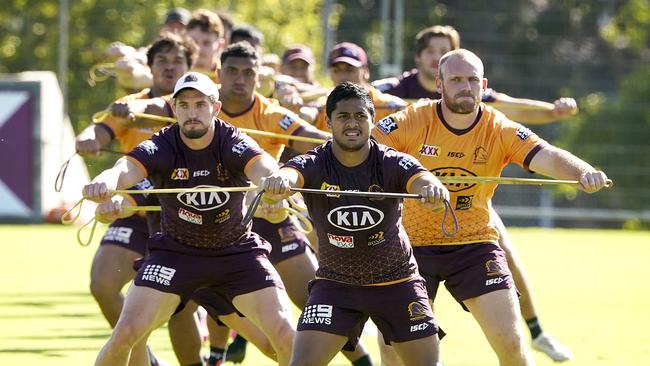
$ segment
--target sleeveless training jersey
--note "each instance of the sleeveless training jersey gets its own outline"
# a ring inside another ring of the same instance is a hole
[[[305,200],[319,237],[319,267],[315,276],[354,285],[381,285],[409,278],[416,273],[417,268],[407,236],[401,223],[402,204],[400,199],[388,198],[383,199],[359,197],[337,196],[335,190],[341,190],[399,192],[404,193],[415,178],[426,173],[425,169],[412,157],[372,141],[370,155],[362,164],[352,167],[343,166],[333,155],[330,141],[304,155],[300,155],[288,161],[282,169],[296,169],[299,173],[299,179],[305,188],[333,190],[332,195],[304,194]]]
[[[210,146],[200,150],[192,150],[182,142],[178,123],[165,128],[148,140],[144,141],[126,156],[140,167],[152,181],[156,188],[226,187],[239,186],[249,186],[250,182],[245,175],[246,168],[262,157],[264,153],[255,142],[232,126],[220,120],[215,120],[215,134]],[[162,207],[161,218],[161,226],[162,232],[182,244],[179,248],[158,248],[163,249],[198,253],[202,251],[193,249],[211,249],[220,255],[226,250],[237,251],[237,242],[249,235],[250,227],[241,226],[244,208],[244,192],[185,192],[177,194],[157,194]]]
[[[231,115],[226,111],[222,109],[220,116],[223,120],[239,128],[244,128],[253,129],[281,134],[294,135],[310,123],[303,120],[294,113],[289,110],[274,103],[270,100],[255,92],[254,97],[254,101],[250,108],[244,112],[236,115]],[[270,138],[266,137],[260,138],[254,135],[250,136],[257,141],[261,148],[278,161],[286,144],[290,143],[286,138]]]
[[[155,132],[159,131],[162,127],[152,128],[128,128],[123,126],[122,122],[114,117],[109,116],[103,121],[98,123],[98,125],[104,128],[110,134],[112,139],[117,139],[120,143],[120,151],[126,153],[130,151],[141,142],[150,138]],[[117,102],[126,102],[138,99],[149,99],[153,98],[150,93],[150,89],[147,88],[137,93],[128,95],[117,100]],[[167,113],[167,117],[174,117],[170,104],[170,96],[161,97],[166,101],[165,109]]]
[[[442,116],[441,101],[426,101],[410,106],[405,110],[390,116],[378,122],[372,133],[379,142],[416,157],[423,166],[438,176],[499,176],[502,170],[508,163],[513,162],[527,169],[531,160],[547,143],[527,128],[509,120],[501,113],[491,107],[481,104],[477,120],[466,130],[457,130],[448,125]],[[441,230],[442,215],[433,215],[410,200],[405,201],[404,224],[413,246],[465,244],[498,240],[498,233],[490,222],[489,211],[490,202],[497,184],[445,184],[450,193],[451,205],[455,210],[459,223],[459,233],[453,238],[443,237]],[[448,221],[447,228],[452,229]]]

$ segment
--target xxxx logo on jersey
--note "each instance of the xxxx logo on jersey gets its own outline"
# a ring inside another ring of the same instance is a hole
[[[459,167],[443,167],[441,168],[432,169],[431,172],[437,177],[457,177],[477,176],[472,172],[467,170]],[[450,192],[458,192],[466,190],[471,188],[475,186],[475,183],[446,183],[442,182]]]

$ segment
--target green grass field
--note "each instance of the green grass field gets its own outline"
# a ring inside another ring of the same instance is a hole
[[[650,232],[573,230],[513,229],[511,233],[526,264],[536,295],[540,319],[545,330],[559,338],[573,349],[576,358],[566,365],[650,365]],[[0,269],[0,365],[90,365],[110,331],[88,291],[90,261],[97,244],[84,248],[76,244],[74,228],[59,226],[0,226],[1,246],[3,253]],[[441,344],[445,365],[496,365],[496,360],[471,316],[460,309],[445,291],[441,291],[436,307],[438,318],[448,335]],[[153,334],[150,343],[156,354],[172,364],[176,364],[164,329]],[[254,349],[250,351],[244,364],[260,366],[273,364]],[[379,361],[374,339],[365,336],[364,341],[372,353],[377,365]],[[552,365],[551,361],[541,354],[534,353],[539,365]],[[337,356],[332,365],[350,365],[342,357]]]

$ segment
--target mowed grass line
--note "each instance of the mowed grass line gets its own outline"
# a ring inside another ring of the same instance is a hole
[[[511,234],[526,265],[536,295],[540,319],[545,329],[571,347],[577,356],[566,365],[644,365],[650,362],[650,314],[650,266],[650,232],[578,230],[511,229]],[[76,244],[74,227],[42,226],[0,226],[3,260],[0,266],[0,277],[3,281],[0,291],[0,365],[88,365],[92,363],[98,350],[111,332],[88,291],[88,275],[91,262],[97,243],[85,249]],[[463,312],[443,288],[436,302],[438,320],[449,335],[441,342],[445,365],[496,365],[496,359],[470,314]],[[176,365],[164,328],[152,334],[150,343],[156,354]],[[243,365],[261,366],[274,364],[252,348]],[[363,337],[377,364],[379,360],[374,339]],[[555,364],[539,353],[534,354],[539,365]],[[350,365],[344,358],[338,355],[332,365]]]

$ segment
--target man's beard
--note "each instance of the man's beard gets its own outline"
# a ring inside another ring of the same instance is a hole
[[[453,100],[457,97],[451,98],[445,94],[443,97],[444,102],[448,109],[455,113],[462,114],[469,114],[473,112],[478,104],[478,100],[473,96],[471,96],[473,100],[470,101],[465,99],[461,102],[456,102]],[[459,95],[464,96],[470,97],[470,95]]]
[[[334,141],[341,149],[342,150],[348,152],[355,152],[361,150],[367,143],[367,141],[359,141],[359,142],[355,144],[351,144],[343,143],[339,141],[335,138]]]
[[[209,127],[206,126],[205,128],[201,129],[193,129],[187,130],[181,127],[181,131],[186,138],[191,139],[197,139],[202,137],[207,134],[208,130],[209,132]],[[185,123],[189,122],[190,121],[186,121]]]

